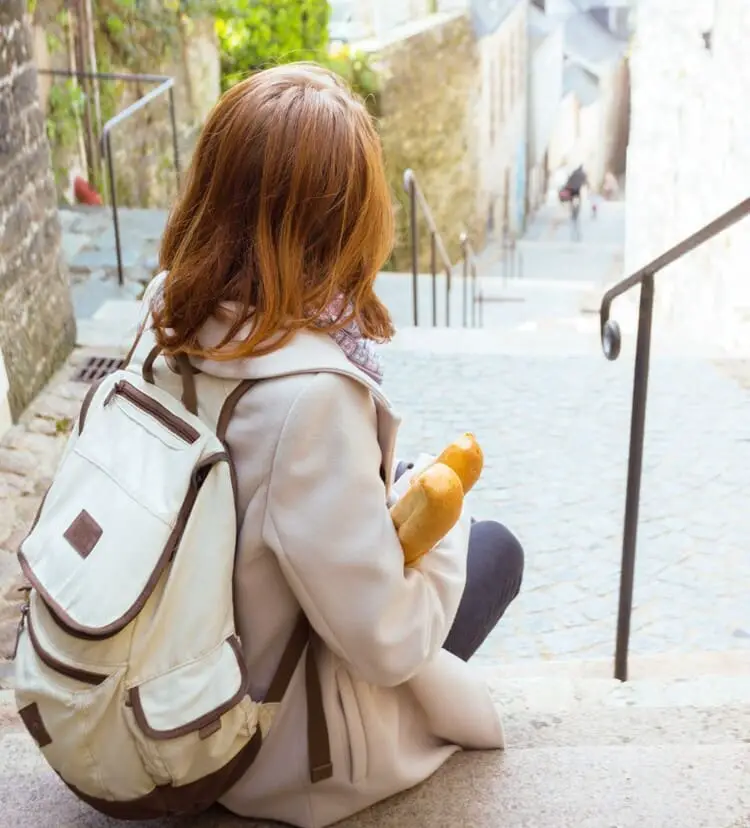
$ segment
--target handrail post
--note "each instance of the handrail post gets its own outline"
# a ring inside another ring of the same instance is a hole
[[[408,178],[408,192],[410,207],[410,225],[412,256],[412,289],[413,311],[413,323],[416,328],[418,324],[418,276],[419,272],[418,225],[416,190],[416,183],[413,176]]]
[[[633,600],[635,563],[644,441],[654,296],[654,273],[649,273],[644,276],[641,287],[638,328],[634,371],[630,439],[621,569],[615,664],[615,678],[626,682],[628,674],[628,656]]]
[[[450,268],[446,268],[445,275],[446,273],[446,327],[450,327],[450,320],[451,316],[450,311],[450,305],[452,281],[452,273]]]
[[[113,156],[111,142],[111,133],[105,129],[103,137],[106,157],[113,222],[118,276],[118,285],[124,286],[124,271],[123,267],[119,221]]]
[[[180,186],[181,170],[177,132],[176,111],[174,90],[174,86],[170,86],[168,90],[168,98],[172,135],[173,151],[176,180],[178,191]]]
[[[463,300],[462,317],[463,327],[467,327],[468,322],[467,315],[468,289],[469,268],[467,244],[467,239],[466,234],[462,234],[460,241],[462,252],[462,277],[463,281],[462,288],[462,296]]]
[[[437,327],[437,292],[436,269],[436,235],[433,229],[430,232],[430,245],[431,249],[430,256],[431,261],[430,265],[432,297],[432,323],[433,327]]]
[[[471,290],[472,302],[472,308],[471,312],[472,328],[477,326],[476,314],[477,296],[476,286],[477,276],[476,265],[472,262],[471,274],[472,292]]]

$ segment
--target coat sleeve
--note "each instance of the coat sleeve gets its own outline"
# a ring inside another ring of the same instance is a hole
[[[294,402],[282,430],[272,466],[263,531],[265,541],[274,552],[289,584],[311,624],[321,638],[365,680],[377,686],[395,686],[408,680],[442,647],[455,616],[465,585],[469,523],[466,517],[415,568],[405,568],[402,550],[388,510],[385,488],[380,475],[381,452],[377,437],[376,409],[368,389],[353,380],[336,374],[319,373]]]

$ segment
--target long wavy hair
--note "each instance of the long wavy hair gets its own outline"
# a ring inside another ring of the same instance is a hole
[[[374,293],[374,279],[391,251],[393,240],[393,214],[379,138],[366,108],[337,76],[314,64],[299,63],[275,67],[256,74],[227,91],[214,108],[200,136],[184,191],[170,214],[160,253],[160,265],[167,273],[163,295],[153,312],[156,337],[164,351],[224,360],[264,354],[282,347],[298,330],[308,328],[335,330],[355,320],[366,338],[384,342],[394,334],[390,314]],[[231,306],[227,336],[214,347],[204,348],[198,338],[203,325],[211,316],[220,316]],[[323,312],[336,300],[345,312],[331,321]]]

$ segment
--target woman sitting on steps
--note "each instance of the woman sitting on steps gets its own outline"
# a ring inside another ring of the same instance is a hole
[[[202,372],[222,378],[260,380],[239,402],[226,437],[236,467],[240,525],[235,572],[235,608],[253,699],[264,697],[301,608],[315,631],[314,654],[320,677],[333,768],[311,780],[306,740],[317,738],[315,721],[308,730],[304,659],[300,662],[255,763],[221,801],[241,816],[279,820],[299,826],[326,826],[426,779],[460,748],[492,749],[504,746],[500,721],[485,685],[466,664],[520,590],[524,556],[516,538],[499,523],[462,521],[416,567],[406,569],[388,504],[415,471],[393,459],[399,418],[381,389],[382,369],[372,341],[387,341],[394,331],[388,312],[373,292],[376,275],[390,253],[393,235],[391,201],[378,137],[366,109],[335,76],[313,65],[283,65],[257,74],[227,91],[209,118],[195,152],[187,186],[170,217],[160,256],[164,274],[148,289],[159,343],[168,353],[185,352]]]

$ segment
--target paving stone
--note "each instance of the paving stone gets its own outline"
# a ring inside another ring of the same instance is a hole
[[[62,398],[53,394],[44,393],[34,404],[34,413],[36,417],[43,417],[57,422],[71,420],[77,418],[81,405],[80,400]]]
[[[117,258],[116,251],[108,248],[104,250],[84,248],[71,258],[69,264],[70,271],[94,271],[102,269],[113,269],[117,267]],[[132,267],[139,261],[140,251],[131,247],[127,247],[121,250],[122,267]]]
[[[0,472],[0,498],[5,498],[23,494],[33,493],[35,489],[34,479],[11,473],[4,473]]]
[[[38,465],[38,461],[35,455],[31,451],[4,448],[0,447],[0,472],[7,472],[21,476],[30,477],[35,474]]]

